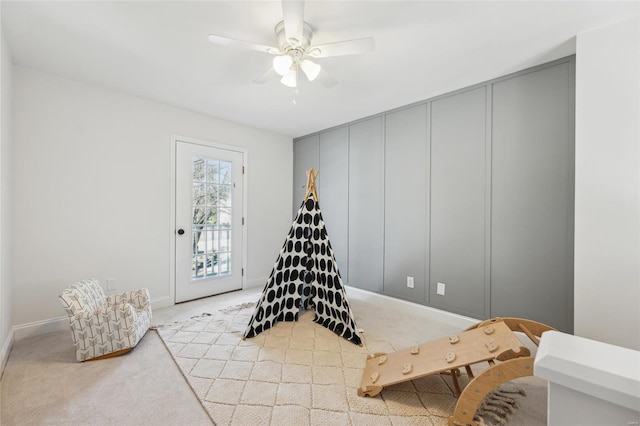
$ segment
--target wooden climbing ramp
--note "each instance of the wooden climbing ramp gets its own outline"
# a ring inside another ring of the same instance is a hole
[[[458,334],[429,342],[392,353],[377,353],[369,355],[358,392],[358,396],[375,396],[388,386],[435,374],[446,374],[451,375],[456,393],[459,397],[454,413],[449,419],[449,425],[475,425],[473,418],[476,411],[483,398],[501,384],[520,377],[533,375],[533,359],[529,350],[515,332],[521,332],[537,346],[541,334],[553,328],[538,322],[517,318],[495,318],[481,322]],[[471,381],[462,391],[458,378],[463,367]],[[488,362],[489,367],[475,378],[471,365]]]

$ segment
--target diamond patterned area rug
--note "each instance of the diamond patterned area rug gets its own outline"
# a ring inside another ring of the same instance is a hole
[[[359,397],[357,393],[368,354],[378,352],[392,352],[396,350],[391,344],[370,334],[363,334],[363,346],[354,345],[313,321],[313,310],[303,313],[297,322],[282,322],[251,339],[242,340],[242,336],[256,305],[246,304],[211,314],[206,314],[173,324],[157,327],[157,331],[196,395],[216,425],[446,425],[457,401],[451,388],[443,376],[435,375],[388,387],[375,397]]]

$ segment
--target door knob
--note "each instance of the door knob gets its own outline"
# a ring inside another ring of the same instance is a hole
[[[178,229],[177,233],[180,235],[183,235],[185,233],[184,229]]]

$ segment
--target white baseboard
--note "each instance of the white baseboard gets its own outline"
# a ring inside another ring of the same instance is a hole
[[[15,341],[19,341],[31,337],[64,330],[69,330],[68,316],[61,316],[54,318],[32,322],[19,325],[13,326],[11,330],[12,340],[11,344]],[[169,296],[151,300],[152,310],[174,305]]]
[[[0,353],[0,379],[3,373],[11,351],[14,341],[14,332],[12,328],[9,333],[2,346],[2,349]]]
[[[468,317],[420,304],[357,288],[347,285],[345,288],[348,296],[372,299],[378,299],[379,303],[384,301],[384,305],[395,304],[403,305],[404,310],[412,310],[421,316],[431,319],[435,321],[445,322],[463,330],[482,321],[477,319]]]
[[[14,334],[15,341],[19,341],[31,337],[64,330],[69,330],[68,320],[68,316],[62,316],[60,317],[23,324],[11,327]]]
[[[259,287],[263,287],[266,285],[268,278],[264,277],[266,278],[261,278],[253,279],[249,280],[249,279],[246,280],[245,285],[243,289],[247,289]]]
[[[172,306],[176,305],[169,295],[164,297],[157,298],[151,300],[152,311],[152,313],[154,309],[158,309]]]

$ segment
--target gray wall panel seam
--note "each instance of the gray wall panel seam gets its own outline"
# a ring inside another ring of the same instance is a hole
[[[386,122],[388,114],[382,116],[381,124],[382,128],[381,130],[382,138],[382,175],[383,173],[382,182],[382,254],[382,269],[381,273],[382,285],[382,293],[386,293],[386,280],[385,273],[386,269],[385,265],[386,257],[386,169],[387,147]]]
[[[424,303],[428,305],[431,304],[431,113],[432,101],[428,101],[427,104],[425,120],[426,120],[425,138],[426,138],[425,142],[427,145],[425,149],[425,164],[427,168],[427,172],[425,174],[425,188],[427,192],[425,196],[427,200],[427,205],[425,211],[426,215],[425,220],[426,220],[425,233],[426,240],[425,245],[425,288]]]
[[[567,320],[569,332],[573,333],[574,329],[574,290],[575,284],[574,280],[575,238],[575,102],[575,89],[576,77],[575,68],[576,64],[575,57],[569,63],[569,89],[570,109],[569,113],[570,119],[570,135],[572,142],[569,147],[570,151],[569,157],[568,180],[570,183],[569,192],[571,199],[569,204],[571,207],[567,213],[568,226],[569,232],[568,239],[569,259],[567,267],[568,271],[568,279],[571,284],[567,290]]]
[[[427,295],[426,302],[428,305],[432,304],[431,297],[431,293],[432,270],[431,266],[432,248],[431,238],[432,212],[432,153],[432,119],[433,101],[429,101],[427,111],[427,133],[428,145],[426,150],[427,154],[427,183],[426,187],[428,192],[428,205],[426,210],[427,230],[427,235],[428,239],[427,244],[427,255],[426,264],[427,262],[426,291]]]
[[[352,182],[351,177],[352,169],[351,164],[352,158],[351,154],[352,146],[352,138],[351,125],[347,125],[348,133],[348,139],[347,154],[348,158],[347,169],[347,179],[349,187],[349,195],[347,199],[347,239],[348,243],[347,248],[347,269],[348,283],[352,284],[353,278],[351,267],[352,258],[350,257],[352,244],[351,237],[352,227],[351,214],[352,212],[350,200],[351,200],[351,186]]]
[[[485,92],[486,99],[485,108],[486,119],[485,124],[485,147],[486,151],[485,162],[485,204],[485,293],[485,309],[484,314],[485,318],[491,317],[491,225],[492,203],[492,129],[493,118],[492,107],[493,102],[492,93],[493,83],[486,85]]]

